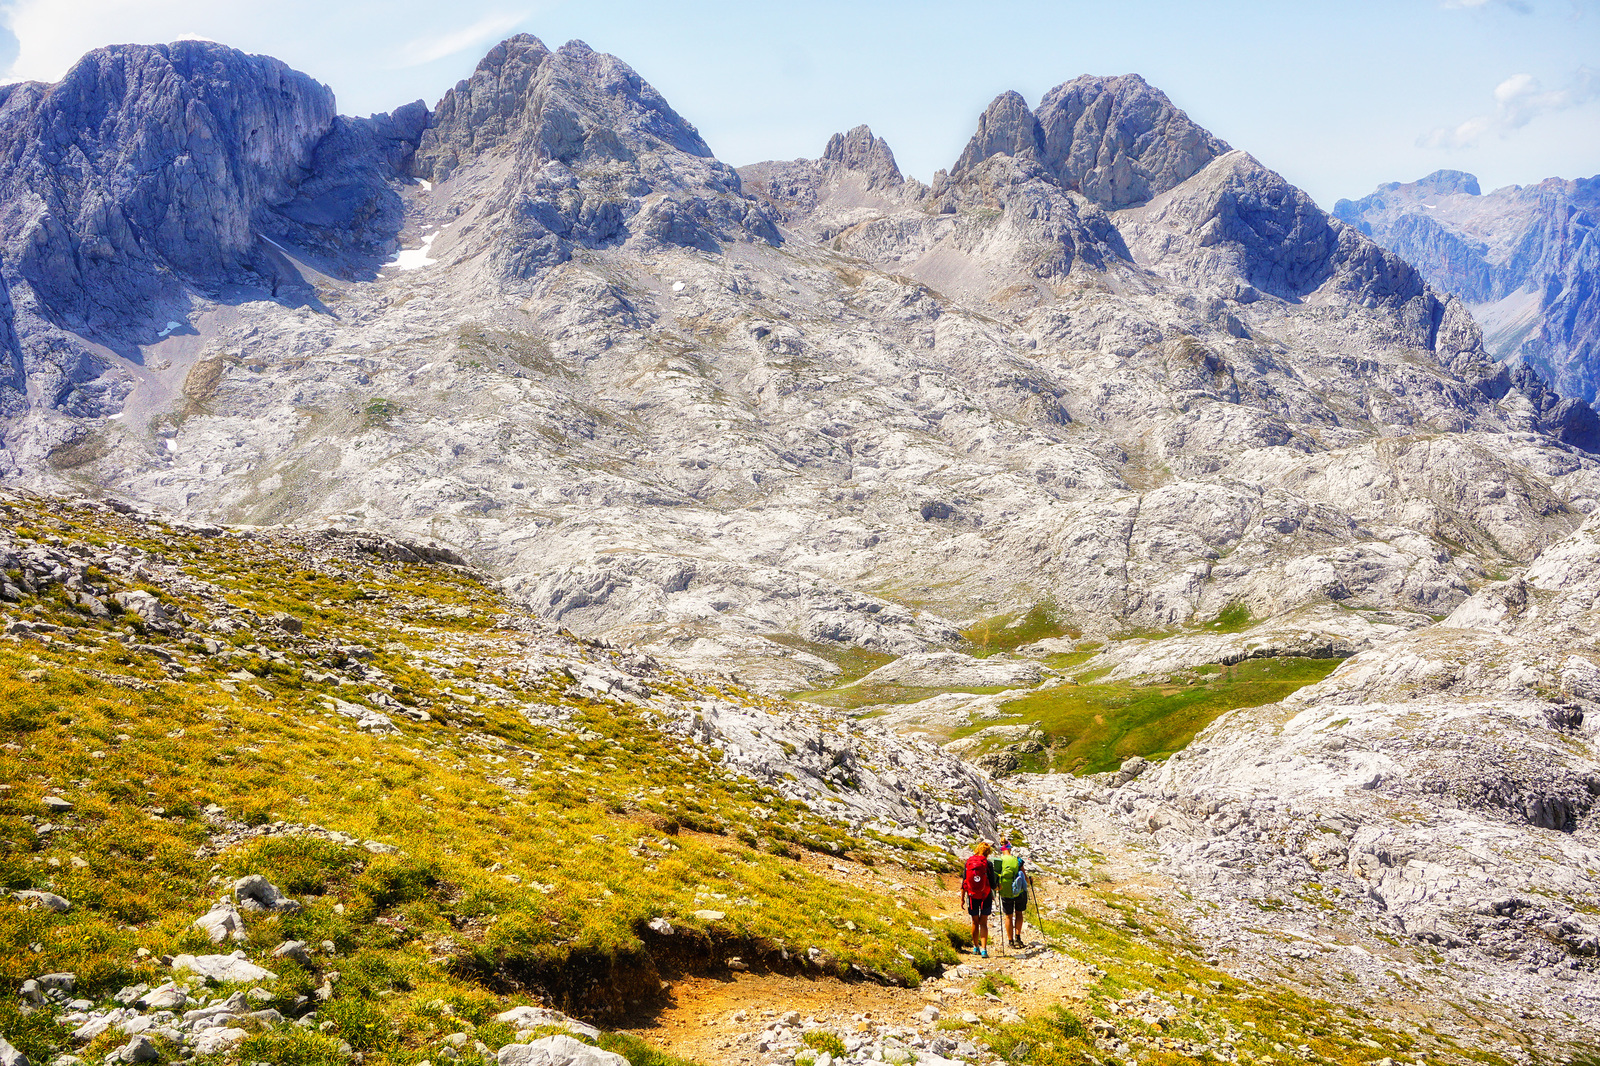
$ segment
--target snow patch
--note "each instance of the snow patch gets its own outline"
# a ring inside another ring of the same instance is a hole
[[[158,337],[166,337],[173,331],[180,328],[182,324],[176,321],[169,320],[163,329],[158,333]]]
[[[414,270],[434,264],[438,261],[428,257],[428,250],[438,234],[430,233],[421,237],[421,248],[400,251],[394,260],[385,265],[396,267],[401,270]]]

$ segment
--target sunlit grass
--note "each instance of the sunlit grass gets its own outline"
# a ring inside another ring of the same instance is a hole
[[[1045,733],[1048,752],[1024,758],[1024,769],[1090,772],[1113,770],[1133,754],[1158,759],[1184,748],[1201,729],[1229,710],[1277,702],[1297,689],[1325,678],[1340,662],[1333,659],[1279,658],[1247,660],[1235,665],[1202,667],[1183,679],[1151,684],[1099,683],[1047,686],[1004,703],[1005,723],[1034,723]],[[977,724],[955,733],[957,737],[969,735],[983,726]]]

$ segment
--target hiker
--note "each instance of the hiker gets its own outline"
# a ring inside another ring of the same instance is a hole
[[[989,920],[993,906],[994,886],[989,857],[993,849],[990,844],[981,841],[974,845],[973,853],[966,862],[961,891],[961,899],[972,921],[973,954],[988,958]]]
[[[1002,910],[1003,934],[1009,947],[1019,949],[1025,947],[1023,939],[1023,926],[1028,900],[1027,878],[1023,861],[1013,850],[1009,837],[1002,839],[1000,849],[998,879],[998,889]]]

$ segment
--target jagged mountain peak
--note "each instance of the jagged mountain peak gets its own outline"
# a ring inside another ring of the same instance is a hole
[[[1110,210],[1140,204],[1188,179],[1215,158],[1230,150],[1228,145],[1193,122],[1163,94],[1135,73],[1116,77],[1083,76],[1055,87],[1031,110],[1022,95],[1011,90],[995,98],[980,117],[977,131],[951,172],[958,181],[991,156],[1004,155],[1040,166],[1055,182]]]
[[[670,107],[662,96],[623,61],[574,39],[552,52],[535,35],[519,34],[494,46],[469,78],[458,83],[440,102],[412,165],[419,178],[444,181],[456,170],[482,156],[500,150],[530,153],[526,162],[632,161],[641,152],[672,151],[707,160],[714,156],[695,128]]]
[[[1459,193],[1475,196],[1481,195],[1481,190],[1476,176],[1465,172],[1448,169],[1439,169],[1411,184],[1417,191],[1434,192],[1445,195]]]
[[[1230,147],[1190,119],[1187,114],[1136,73],[1116,77],[1082,76],[1054,88],[1040,102],[1037,113],[1043,136],[1045,161],[1061,183],[1110,210],[1143,202],[1183,182]]]
[[[836,133],[829,139],[822,157],[824,161],[835,163],[848,170],[861,172],[866,176],[870,187],[886,184],[900,184],[904,180],[888,144],[881,138],[875,136],[869,126],[861,124],[844,133]]]
[[[1008,90],[992,100],[979,118],[977,129],[952,171],[952,178],[958,180],[968,174],[989,158],[998,155],[1005,155],[1017,160],[1037,160],[1043,146],[1042,135],[1037,118],[1020,93]]]
[[[756,202],[744,195],[737,171],[716,159],[696,129],[626,63],[574,40],[551,52],[535,37],[523,33],[494,46],[472,75],[447,92],[434,111],[410,165],[414,176],[432,182],[467,182],[473,207],[460,231],[473,234],[460,245],[447,241],[453,262],[480,256],[500,283],[521,283],[544,269],[568,261],[577,249],[616,247],[631,241],[715,250],[726,240],[779,241],[778,231]]]

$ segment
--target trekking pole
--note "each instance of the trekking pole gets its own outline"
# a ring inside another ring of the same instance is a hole
[[[1042,939],[1046,938],[1039,907],[1039,900],[1036,883],[1030,878],[1028,887],[1033,902],[1036,919],[1036,924]]]

